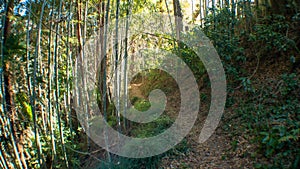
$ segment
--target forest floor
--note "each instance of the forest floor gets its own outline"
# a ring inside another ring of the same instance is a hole
[[[200,112],[199,110],[198,116],[193,128],[186,137],[188,151],[182,153],[164,157],[159,167],[168,169],[175,168],[212,168],[216,169],[227,168],[254,168],[257,163],[268,163],[268,160],[258,152],[258,146],[253,141],[250,131],[243,131],[241,125],[244,125],[239,116],[237,117],[235,110],[243,104],[239,103],[243,100],[247,100],[247,96],[242,88],[237,88],[226,97],[237,100],[233,105],[226,107],[223,115],[218,127],[211,137],[205,142],[201,144],[198,141],[201,130],[210,108],[210,87],[207,83],[205,84],[203,79],[208,77],[204,75],[198,82],[199,89],[201,97]],[[158,78],[154,78],[134,81],[130,86],[130,95],[146,99],[148,92],[156,88],[162,88],[165,92],[167,96],[167,105],[164,113],[175,119],[178,114],[180,105],[180,92],[174,81],[162,74],[158,73]],[[278,63],[281,62],[274,63],[266,61],[264,65],[257,66],[256,62],[253,62],[247,65],[247,70],[251,76],[252,80],[252,85],[260,88],[263,86],[270,85],[268,82],[278,79],[283,72],[288,72],[289,68]]]
[[[186,137],[188,149],[187,153],[178,154],[164,157],[160,166],[162,168],[170,169],[173,168],[240,168],[253,168],[252,160],[248,157],[243,156],[245,149],[241,147],[234,151],[236,153],[233,153],[232,148],[232,141],[228,133],[222,129],[224,123],[223,119],[220,123],[219,126],[210,138],[204,143],[200,144],[198,141],[200,133],[208,112],[210,103],[210,99],[205,99],[207,100],[201,101],[201,108],[194,126],[190,132]],[[176,118],[178,112],[178,107],[180,107],[179,92],[175,90],[168,90],[170,91],[167,106],[165,112],[168,115]],[[131,84],[130,92],[133,96],[141,98],[146,98],[142,91],[141,91],[144,85],[140,84]],[[204,88],[199,92],[209,96],[211,90],[207,88]],[[247,140],[241,136],[239,145],[247,145]],[[227,109],[225,114],[231,111]],[[152,85],[156,83],[150,83],[148,85]],[[169,85],[170,88],[175,86]],[[248,150],[251,147],[247,147]]]
[[[194,168],[192,169],[207,168],[219,169],[228,168],[254,168],[258,164],[267,164],[271,161],[259,152],[259,145],[253,142],[254,138],[252,131],[245,130],[244,124],[247,123],[242,121],[241,115],[235,111],[244,105],[241,103],[249,97],[241,87],[235,87],[232,92],[228,92],[227,100],[234,99],[233,104],[226,106],[220,122],[217,128],[210,138],[205,142],[201,144],[198,141],[202,128],[210,108],[210,93],[211,91],[207,75],[205,75],[198,79],[198,83],[201,101],[200,108],[197,119],[192,129],[184,140],[185,152],[179,151],[169,154],[163,156],[159,163],[159,168],[171,169],[174,168]],[[147,100],[149,93],[155,89],[160,89],[167,95],[167,102],[164,114],[168,116],[172,119],[176,119],[180,108],[180,92],[176,83],[171,77],[162,72],[156,72],[154,71],[144,77],[139,76],[131,81],[129,88],[129,97],[131,101],[137,98]],[[280,66],[280,62],[276,63],[269,63],[267,62],[259,67],[253,61],[252,65],[248,65],[247,70],[252,79],[251,81],[253,86],[258,89],[267,86],[276,89],[277,81],[281,74],[288,71],[288,67],[284,66]],[[104,151],[100,151],[97,156],[105,159]],[[276,83],[270,84],[270,80]],[[90,161],[91,157],[85,160]]]

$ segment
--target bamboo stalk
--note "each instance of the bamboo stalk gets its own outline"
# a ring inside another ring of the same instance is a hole
[[[29,50],[30,44],[30,26],[31,14],[29,11],[27,22],[27,27],[26,42],[26,52],[27,60],[26,65],[27,63],[27,67],[26,71],[27,75],[29,75],[30,63],[30,48]],[[28,93],[26,93],[30,96],[32,95],[31,90],[31,81],[30,76],[27,76],[27,85]],[[31,10],[31,3],[29,3],[29,10]]]
[[[55,37],[54,50],[54,64],[55,90],[55,109],[57,116],[60,138],[60,140],[62,148],[62,152],[64,157],[64,161],[67,168],[69,167],[64,140],[63,127],[62,129],[61,122],[61,111],[59,108],[59,95],[60,95],[59,90],[59,86],[58,67],[58,60],[59,62],[58,53],[58,45],[60,37],[59,37],[57,33]],[[62,18],[61,17],[62,4],[62,0],[60,0],[58,12],[58,19]],[[58,32],[60,28],[60,23],[57,23],[56,28],[56,32]]]
[[[107,95],[106,76],[106,64],[107,56],[106,52],[107,46],[107,40],[108,26],[109,14],[110,4],[110,0],[107,0],[105,15],[105,19],[104,36],[104,40],[103,51],[104,55],[102,61],[104,63],[103,66],[103,96],[102,94],[103,100],[103,108],[104,118],[106,121],[107,117],[107,109],[106,105]],[[107,153],[107,157],[109,161],[110,162],[111,162],[111,158],[110,153],[108,149],[107,140],[106,132],[105,129],[103,135],[104,133],[106,147]]]
[[[70,131],[71,136],[72,134],[72,118],[70,106],[70,73],[69,71],[70,67],[71,59],[71,55],[69,46],[70,44],[69,39],[71,35],[71,29],[70,25],[71,17],[71,13],[72,9],[73,1],[70,1],[69,9],[69,15],[67,23],[67,43],[66,47],[67,63],[66,73],[67,77],[66,82],[66,87],[67,93],[66,97],[67,103],[66,103],[68,115],[68,120]]]
[[[51,52],[52,46],[51,48],[52,42],[52,29],[53,25],[51,21],[50,24],[48,38],[48,93],[47,97],[48,101],[48,105],[49,121],[49,125],[51,138],[51,142],[52,160],[52,164],[55,164],[56,162],[56,149],[55,138],[54,129],[53,125],[55,122],[53,118],[52,105],[51,100],[52,82],[52,65]],[[50,16],[50,20],[53,20],[53,17],[55,1],[53,1],[51,7],[52,5]]]
[[[202,0],[200,0],[199,3],[199,8],[200,22],[201,29],[203,26],[203,19],[202,16],[203,18],[202,13],[202,8],[203,10],[202,5]]]
[[[46,6],[46,1],[44,0],[42,6],[41,11],[38,28],[36,43],[35,55],[34,56],[34,70],[33,75],[32,90],[31,105],[33,117],[34,127],[35,138],[36,142],[36,146],[38,150],[37,152],[38,158],[38,163],[40,167],[42,167],[43,161],[42,157],[41,156],[41,147],[39,139],[39,135],[38,133],[37,124],[36,119],[37,121],[36,106],[36,83],[37,69],[38,59],[40,55],[40,43],[42,31],[42,24],[44,12],[45,4]]]
[[[127,101],[128,93],[128,89],[127,91],[128,85],[127,69],[128,55],[128,40],[129,22],[129,17],[131,9],[131,5],[132,5],[130,0],[127,0],[126,16],[125,35],[125,43],[124,64],[124,94],[124,127],[125,131],[127,127],[127,119],[125,117],[126,117],[128,100]]]
[[[118,40],[119,32],[119,18],[120,4],[120,0],[116,0],[116,13],[115,30],[114,48],[115,62],[115,69],[114,67],[115,75],[115,81],[114,88],[115,94],[114,92],[114,97],[116,97],[117,104],[116,102],[117,108],[116,113],[118,125],[119,126],[118,129],[119,130],[118,135],[120,132],[120,111],[119,113],[120,107],[120,87],[119,74],[118,70],[119,60],[118,54],[119,56],[119,44]]]
[[[0,152],[0,157],[1,161],[0,165],[1,163],[1,168],[5,169],[9,169],[8,168],[7,162],[5,157],[4,159],[4,156],[2,152],[3,150],[2,149],[2,145],[1,143]]]
[[[84,66],[82,71],[87,72],[86,70],[87,66],[87,62],[85,60],[85,50],[84,46],[86,41],[86,34],[87,20],[88,0],[86,0],[84,14],[83,23],[84,21],[83,33],[81,53],[81,64],[85,65]],[[86,104],[86,111],[85,115],[86,125],[87,138],[86,136],[87,142],[87,146],[88,152],[90,149],[90,139],[88,135],[89,135],[89,127],[88,120],[89,122],[90,110],[89,105],[90,104]],[[87,78],[83,78],[83,82],[84,92],[86,99],[87,103],[89,102],[89,95],[87,91],[86,84],[87,84],[86,79]],[[84,75],[84,73],[81,74]],[[82,37],[81,35],[80,37]]]

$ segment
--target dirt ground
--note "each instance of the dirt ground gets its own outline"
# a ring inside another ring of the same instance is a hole
[[[164,168],[169,169],[176,168],[210,168],[214,169],[233,168],[253,168],[253,161],[246,151],[252,148],[247,144],[249,141],[241,136],[237,136],[239,137],[238,142],[234,142],[230,139],[229,134],[223,128],[225,118],[222,119],[217,129],[214,133],[206,142],[202,144],[198,143],[199,136],[203,125],[207,115],[209,109],[210,101],[209,97],[201,102],[201,112],[199,112],[197,120],[195,123],[193,128],[190,132],[186,137],[187,141],[188,149],[187,153],[171,156],[164,157],[160,166],[160,168]],[[180,105],[180,95],[178,91],[174,89],[175,90],[169,90],[167,100],[168,102],[165,111],[166,114],[174,118],[176,118]],[[141,82],[136,84],[130,84],[130,94],[137,97],[142,98],[147,98],[142,90],[144,85]],[[203,87],[199,93],[203,93],[208,96],[210,95],[210,89]],[[226,110],[224,116],[230,112],[230,110]],[[169,85],[171,88],[176,86]],[[144,84],[147,85],[155,85],[153,84]]]

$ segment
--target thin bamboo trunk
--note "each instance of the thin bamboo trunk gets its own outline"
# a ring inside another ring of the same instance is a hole
[[[71,21],[71,16],[73,1],[71,1],[69,7],[69,15],[67,23],[67,41],[66,52],[67,58],[66,58],[67,63],[66,76],[67,74],[66,85],[67,94],[66,96],[67,104],[66,102],[67,110],[67,116],[70,132],[71,136],[73,132],[72,129],[72,117],[70,105],[70,70],[69,72],[71,66],[70,64],[72,63],[71,60],[72,57],[70,51],[70,44],[69,40],[71,35],[71,29],[70,25]]]
[[[116,13],[115,30],[115,39],[114,43],[115,67],[114,72],[115,70],[115,77],[114,92],[115,90],[114,96],[117,103],[116,102],[117,109],[116,113],[118,126],[119,126],[118,128],[119,132],[117,133],[120,133],[120,111],[119,113],[120,107],[120,84],[118,68],[119,62],[119,41],[118,37],[119,35],[119,18],[120,4],[120,0],[116,0]]]
[[[105,19],[104,36],[103,49],[103,53],[104,53],[102,61],[103,76],[102,82],[103,80],[103,96],[102,94],[103,100],[102,98],[103,104],[103,110],[104,118],[106,121],[107,117],[107,105],[106,105],[107,100],[107,96],[106,75],[107,77],[106,66],[107,56],[106,52],[107,46],[107,40],[108,28],[109,14],[110,4],[110,0],[107,0],[106,8],[105,13]],[[107,157],[110,163],[111,161],[111,157],[107,143],[107,139],[106,132],[105,129],[103,134],[105,138],[105,141],[107,153]]]
[[[205,0],[204,11],[205,9],[205,19],[208,15],[208,10],[209,4],[208,0]]]
[[[30,46],[30,26],[31,14],[29,11],[27,22],[27,26],[26,43],[26,56],[27,60],[26,65],[27,63],[27,67],[26,71],[27,75],[29,75],[30,63],[30,48],[29,50]],[[30,76],[27,76],[27,87],[28,85],[27,89],[28,91],[27,95],[30,96],[32,95],[31,90],[31,81]],[[31,10],[31,3],[29,3],[29,10]]]
[[[8,167],[5,155],[4,156],[5,152],[3,154],[2,145],[0,148],[0,154],[1,164],[1,168],[6,169],[8,169]]]
[[[126,15],[125,36],[125,48],[124,46],[125,51],[124,56],[124,87],[124,106],[124,128],[125,132],[128,126],[126,117],[128,101],[127,99],[128,95],[128,89],[127,91],[128,85],[127,69],[128,55],[128,40],[129,22],[129,17],[131,9],[131,1],[129,0],[127,0],[127,3],[128,5],[126,9]]]
[[[81,59],[81,64],[84,64],[83,69],[85,69],[80,71],[86,72],[87,64],[87,62],[85,60],[85,50],[84,46],[86,41],[87,18],[88,6],[88,0],[86,0],[84,13],[83,24],[84,22],[83,32],[83,36],[79,36],[83,39],[80,40],[82,41],[81,48],[82,46],[81,51],[80,57]],[[87,148],[89,152],[90,149],[90,138],[88,137],[89,133],[89,127],[88,120],[89,122],[90,111],[89,104],[84,105],[86,106],[85,120],[86,122],[87,144]],[[87,81],[86,83],[86,78],[83,78],[84,95],[85,95],[87,103],[89,102],[89,97],[90,97],[87,91],[86,87]],[[84,73],[81,74],[84,75]]]
[[[56,33],[54,47],[54,64],[55,90],[55,108],[57,116],[58,127],[59,127],[60,140],[62,148],[62,152],[64,157],[64,162],[67,168],[69,167],[64,140],[63,127],[62,129],[61,120],[61,111],[59,108],[59,94],[60,96],[59,89],[59,76],[58,71],[59,67],[58,66],[59,62],[58,53],[59,55],[58,48],[58,47],[60,39],[58,32],[60,29],[60,23],[58,22],[56,26]],[[62,18],[61,14],[62,6],[62,0],[60,0],[58,12],[58,19],[60,19]]]
[[[171,15],[169,7],[167,0],[165,0],[165,4],[167,9],[169,19],[171,28],[172,30],[172,35],[174,33],[173,26],[172,22]]]
[[[55,139],[54,128],[53,124],[55,124],[55,121],[53,117],[52,104],[51,99],[52,91],[52,70],[53,72],[52,65],[52,57],[51,53],[52,49],[52,34],[53,25],[51,21],[50,23],[50,28],[48,36],[48,89],[47,93],[48,105],[49,123],[50,134],[51,138],[51,147],[52,155],[50,164],[48,164],[51,168],[56,162],[56,148]],[[53,1],[51,7],[52,5],[50,16],[50,20],[53,20],[53,15],[54,11],[55,1]]]
[[[183,30],[183,20],[182,22],[183,17],[180,4],[179,0],[173,0],[174,15],[175,17],[176,32],[177,40],[180,41],[180,35]]]
[[[202,16],[203,18],[202,9],[203,9],[202,6],[202,0],[200,0],[199,3],[199,8],[200,22],[201,29],[203,26],[203,19]]]
[[[43,20],[44,10],[46,3],[46,1],[44,0],[42,5],[41,10],[39,21],[37,36],[36,42],[36,46],[34,60],[34,66],[33,64],[34,69],[33,76],[32,89],[31,106],[33,118],[34,125],[34,129],[36,144],[37,149],[38,161],[39,166],[44,168],[45,167],[41,165],[43,164],[44,166],[43,160],[41,156],[41,146],[39,138],[39,132],[37,128],[37,123],[36,104],[36,81],[37,71],[38,59],[41,53],[40,50],[40,43],[42,31],[42,24]]]
[[[217,24],[216,15],[215,8],[216,10],[215,4],[215,0],[212,0],[212,7],[214,22],[213,27],[215,31],[215,29]]]
[[[235,27],[236,15],[236,5],[235,0],[231,0],[231,10],[232,14],[231,29],[231,36],[235,35],[234,34]]]

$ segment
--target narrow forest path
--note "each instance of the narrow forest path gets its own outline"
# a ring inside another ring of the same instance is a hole
[[[232,141],[230,138],[230,133],[227,133],[224,129],[225,122],[222,120],[219,125],[219,126],[212,136],[203,144],[198,143],[198,138],[207,115],[209,109],[210,103],[209,97],[201,101],[201,105],[196,122],[195,122],[194,126],[190,132],[186,137],[188,149],[186,153],[177,155],[167,156],[163,158],[160,168],[164,168],[169,169],[174,168],[178,169],[185,168],[211,168],[215,169],[232,168],[253,168],[253,163],[250,157],[244,157],[245,151],[250,147],[244,148],[242,146],[248,146],[248,141],[244,138],[240,136],[239,142]],[[173,118],[176,118],[180,104],[180,93],[174,89],[171,88],[169,91],[167,101],[168,101],[165,113]],[[145,85],[153,85],[153,83],[138,83],[130,85],[129,89],[131,97],[137,97],[147,99],[147,98],[143,93]],[[210,89],[204,88],[199,92],[207,96],[210,96]],[[231,111],[227,109],[224,116]],[[241,146],[236,146],[238,144]]]
[[[140,89],[140,88],[142,84],[143,83],[132,83],[134,84],[130,84],[129,88],[130,94],[131,96],[141,98],[146,99],[146,98],[142,93]]]

